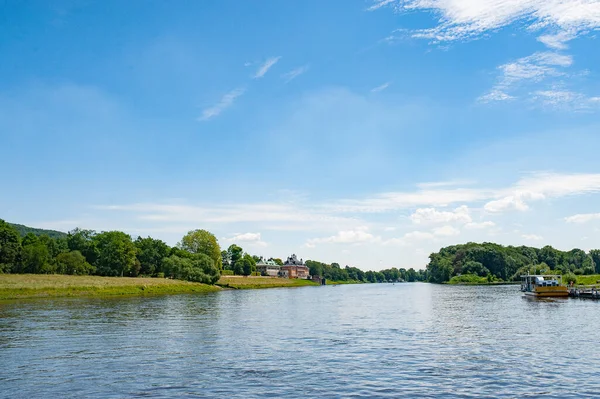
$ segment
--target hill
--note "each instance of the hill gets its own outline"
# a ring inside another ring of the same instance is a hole
[[[47,235],[52,238],[55,239],[63,238],[67,236],[67,233],[62,232],[58,231],[35,228],[13,223],[9,223],[12,227],[16,229],[22,237],[29,233],[32,233],[37,236],[43,235]]]

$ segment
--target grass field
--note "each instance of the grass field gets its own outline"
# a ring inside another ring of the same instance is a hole
[[[40,298],[47,297],[92,296],[137,295],[158,294],[203,293],[218,291],[219,287],[202,284],[176,280],[153,278],[103,277],[95,276],[44,275],[29,274],[0,274],[0,299]]]
[[[252,277],[230,276],[222,276],[216,284],[225,288],[244,289],[273,288],[282,287],[318,286],[318,284],[308,280],[262,277]]]
[[[600,281],[600,274],[596,274],[594,275],[580,275],[576,276],[577,278],[577,285],[600,285],[600,283],[597,282]]]

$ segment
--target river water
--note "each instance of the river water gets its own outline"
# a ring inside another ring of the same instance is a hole
[[[516,286],[462,287],[414,283],[332,286],[220,292],[215,294],[101,299],[55,299],[0,303],[0,398],[163,398],[196,397],[237,398],[416,398],[523,398],[600,397],[600,359],[596,350],[600,342],[600,302],[570,299],[548,301],[524,298]]]

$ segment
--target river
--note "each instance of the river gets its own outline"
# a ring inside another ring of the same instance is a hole
[[[570,299],[538,300],[523,297],[516,286],[464,287],[409,283],[312,287],[218,292],[214,294],[97,299],[53,299],[0,303],[0,398],[161,398],[198,397],[233,398],[487,398],[538,398],[600,397],[600,360],[595,350],[599,343],[600,302]]]

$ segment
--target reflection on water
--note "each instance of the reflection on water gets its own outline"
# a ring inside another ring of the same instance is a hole
[[[600,302],[577,300],[539,300],[523,297],[516,286],[480,287],[459,287],[422,284],[383,284],[221,292],[216,294],[114,299],[69,299],[0,303],[0,397],[13,398],[237,397],[331,397],[431,398],[534,397],[555,398],[600,397],[600,362],[593,351],[599,339]]]

